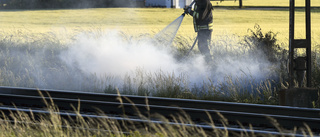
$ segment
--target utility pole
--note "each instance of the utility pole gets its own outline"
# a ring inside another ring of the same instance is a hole
[[[320,103],[319,96],[318,92],[319,92],[317,88],[311,88],[311,67],[312,63],[311,52],[311,31],[310,4],[310,0],[305,0],[305,7],[306,39],[295,39],[294,35],[295,29],[295,0],[290,0],[290,13],[289,18],[290,16],[289,27],[289,89],[284,89],[279,91],[279,104],[282,105],[298,107],[314,107],[314,103]],[[305,51],[305,54],[299,55],[297,54],[295,49],[301,49]],[[295,80],[299,85],[298,89],[295,86]],[[303,87],[306,80],[306,86],[308,87]],[[304,80],[305,76],[308,79]]]
[[[307,54],[307,68],[308,66],[307,75],[307,87],[311,87],[311,75],[312,77],[311,70],[312,72],[311,67],[312,63],[311,50],[311,7],[310,0],[306,0],[305,7],[306,5],[305,9],[306,15],[305,14],[306,18],[306,32],[307,48],[306,50]]]
[[[306,39],[296,39],[294,38],[295,26],[295,0],[290,0],[290,7],[289,11],[290,11],[289,32],[289,88],[293,88],[294,86],[294,81],[295,77],[294,74],[296,74],[296,79],[299,83],[299,87],[302,87],[305,75],[306,72],[307,76],[306,74],[307,81],[307,87],[311,87],[311,65],[312,61],[311,54],[311,29],[310,4],[310,0],[305,0],[305,11],[306,35]],[[299,49],[297,48],[304,49],[305,49],[306,53],[306,57],[296,57],[295,59],[295,49]]]

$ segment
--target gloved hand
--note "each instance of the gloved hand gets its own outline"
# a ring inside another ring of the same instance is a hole
[[[184,13],[189,14],[191,13],[191,7],[185,7],[184,9]]]

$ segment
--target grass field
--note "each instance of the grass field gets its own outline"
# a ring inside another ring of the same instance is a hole
[[[116,29],[131,34],[142,34],[146,33],[150,34],[154,34],[158,32],[175,19],[184,11],[181,9],[152,8],[107,8],[105,9],[94,9],[52,10],[18,10],[0,11],[0,25],[2,26],[0,30],[7,32],[18,30],[21,31],[27,31],[32,33],[53,32],[65,31],[67,33],[72,33],[75,31],[98,29],[102,30],[109,29]],[[240,9],[235,9],[231,10],[218,8],[214,10],[214,32],[213,36],[228,35],[235,34],[241,36],[247,34],[248,28],[253,28],[255,24],[259,24],[264,31],[272,31],[278,33],[278,38],[280,42],[288,43],[289,12],[286,10],[262,10]],[[193,38],[196,35],[193,30],[192,20],[192,16],[186,16],[177,34]],[[314,44],[319,43],[320,27],[320,12],[312,12],[312,35]],[[304,38],[305,34],[304,27],[304,12],[296,12],[296,38]]]

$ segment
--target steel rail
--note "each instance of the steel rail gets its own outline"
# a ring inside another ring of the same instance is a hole
[[[146,125],[155,124],[166,125],[164,124],[175,126],[179,126],[192,127],[201,128],[207,131],[212,131],[215,129],[224,130],[228,130],[231,134],[236,133],[236,134],[243,133],[251,133],[268,135],[287,136],[292,136],[303,137],[306,135],[297,133],[294,134],[292,133],[287,133],[275,131],[269,131],[259,130],[247,128],[236,128],[220,126],[205,125],[195,124],[190,124],[171,122],[158,121],[133,118],[127,118],[110,116],[102,115],[102,116],[86,114],[82,114],[59,112],[51,112],[44,110],[26,109],[14,107],[2,106],[0,106],[0,112],[2,112],[5,114],[9,114],[14,112],[25,113],[31,115],[39,115],[44,116],[44,114],[51,115],[51,114],[55,114],[59,115],[63,118],[68,119],[72,118],[81,117],[80,116],[86,119],[105,119],[118,121],[119,123],[126,124],[135,124]],[[109,132],[111,131],[100,129],[94,129],[92,128],[88,129],[76,127],[69,127],[61,125],[60,124],[61,127],[66,128],[81,129],[94,131],[101,130],[105,132]],[[0,120],[0,122],[7,121],[5,122],[18,123],[32,124],[36,124],[38,123],[33,123],[14,120]],[[110,132],[116,133],[116,131],[112,131]],[[125,132],[123,133],[127,134],[130,132]]]
[[[7,94],[0,94],[0,99],[2,104],[7,105],[11,105],[13,104],[18,106],[44,108],[47,106],[43,103],[38,103],[44,100],[49,102],[52,100],[54,104],[58,106],[59,110],[73,110],[72,106],[76,106],[80,103],[80,108],[82,112],[97,112],[98,109],[107,114],[121,114],[134,116],[138,116],[139,112],[143,115],[153,114],[157,113],[166,117],[169,118],[174,115],[184,115],[183,111],[184,112],[189,115],[192,120],[197,121],[209,121],[210,119],[208,115],[216,122],[214,123],[219,123],[222,118],[219,114],[221,114],[231,123],[235,124],[239,121],[245,125],[248,124],[252,124],[255,126],[274,127],[274,123],[273,125],[267,117],[271,117],[276,120],[282,126],[286,128],[303,127],[305,123],[310,126],[311,129],[315,130],[319,130],[320,124],[320,118],[313,118],[292,116],[264,114],[244,112],[229,111],[219,110],[212,110],[192,108],[185,108],[169,106],[148,105],[140,104],[135,104],[114,102],[110,102],[89,100],[68,99],[64,98],[54,98],[34,96],[19,95]]]
[[[48,93],[51,97],[58,98],[65,98],[85,100],[105,101],[110,102],[119,102],[118,97],[120,97],[124,103],[145,104],[152,105],[169,106],[173,106],[193,108],[197,108],[213,110],[219,110],[232,111],[243,112],[258,113],[274,115],[280,115],[293,116],[313,118],[320,118],[320,109],[306,108],[292,107],[284,106],[268,105],[241,103],[226,102],[216,101],[192,100],[188,99],[164,98],[154,97],[141,96],[123,95],[120,96],[116,94],[93,93],[85,92],[73,91],[55,90],[41,89],[27,88],[5,87],[0,87],[0,93],[9,94],[14,94],[35,96],[39,96],[39,91],[41,91],[44,96],[48,97]]]

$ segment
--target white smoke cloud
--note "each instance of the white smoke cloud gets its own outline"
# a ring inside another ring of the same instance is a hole
[[[182,61],[177,59],[177,51],[171,46],[160,46],[149,37],[140,37],[136,38],[115,30],[108,30],[104,31],[98,30],[96,31],[84,32],[76,36],[64,37],[55,33],[37,35],[27,35],[35,41],[25,41],[25,35],[13,35],[13,38],[6,39],[6,33],[0,44],[4,45],[3,50],[8,51],[1,54],[4,67],[1,74],[3,76],[6,86],[16,86],[72,90],[95,91],[102,91],[109,87],[124,88],[126,83],[130,83],[129,77],[134,90],[142,83],[143,88],[153,88],[163,84],[162,82],[172,83],[184,88],[188,88],[192,89],[195,84],[199,87],[206,87],[202,84],[216,84],[213,86],[218,86],[223,83],[226,77],[230,77],[234,79],[245,76],[241,79],[249,80],[253,79],[259,82],[269,77],[275,71],[269,68],[275,64],[270,63],[262,52],[253,48],[244,47],[241,43],[241,37],[229,35],[223,35],[220,37],[214,36],[211,48],[211,53],[213,56],[213,63],[207,65],[199,52],[193,52],[189,57]],[[196,45],[194,51],[198,50]]]
[[[88,74],[97,74],[99,77],[105,75],[119,77],[118,83],[122,78],[122,82],[115,84],[121,87],[124,77],[127,76],[134,77],[136,69],[141,69],[147,73],[154,74],[160,71],[169,74],[173,74],[177,77],[182,74],[187,76],[189,85],[200,84],[207,82],[209,79],[217,83],[222,82],[227,77],[237,78],[244,76],[258,80],[264,80],[268,75],[270,73],[268,69],[271,65],[262,54],[249,52],[250,49],[244,49],[237,39],[229,39],[222,44],[218,42],[214,42],[211,51],[213,55],[214,63],[209,65],[205,63],[203,56],[199,55],[196,55],[184,62],[178,62],[173,55],[172,48],[161,48],[154,44],[151,38],[142,40],[135,39],[133,40],[124,40],[124,38],[117,30],[107,30],[99,36],[89,34],[85,34],[78,35],[77,40],[69,46],[68,50],[62,53],[60,57],[65,62],[71,66],[79,68],[84,72]]]
[[[178,62],[174,57],[170,49],[161,48],[156,46],[151,39],[143,41],[136,40],[126,41],[117,31],[113,30],[114,31],[107,31],[99,37],[94,37],[87,34],[83,34],[79,35],[77,40],[71,45],[67,51],[61,54],[61,59],[67,63],[75,67],[79,67],[83,71],[89,74],[106,75],[110,75],[123,78],[127,75],[133,76],[136,69],[140,68],[148,73],[153,74],[161,71],[165,73],[178,75],[182,74],[188,74],[190,81],[194,82],[201,81],[207,74],[206,64],[201,56],[198,56],[186,63]]]
[[[272,70],[270,69],[274,64],[268,61],[265,54],[259,49],[254,47],[249,47],[241,44],[241,38],[237,36],[233,35],[224,35],[214,39],[213,44],[211,48],[211,53],[213,54],[214,58],[215,69],[213,73],[215,74],[214,79],[221,82],[227,77],[237,78],[244,77],[250,78],[256,80],[256,83],[271,77]]]

